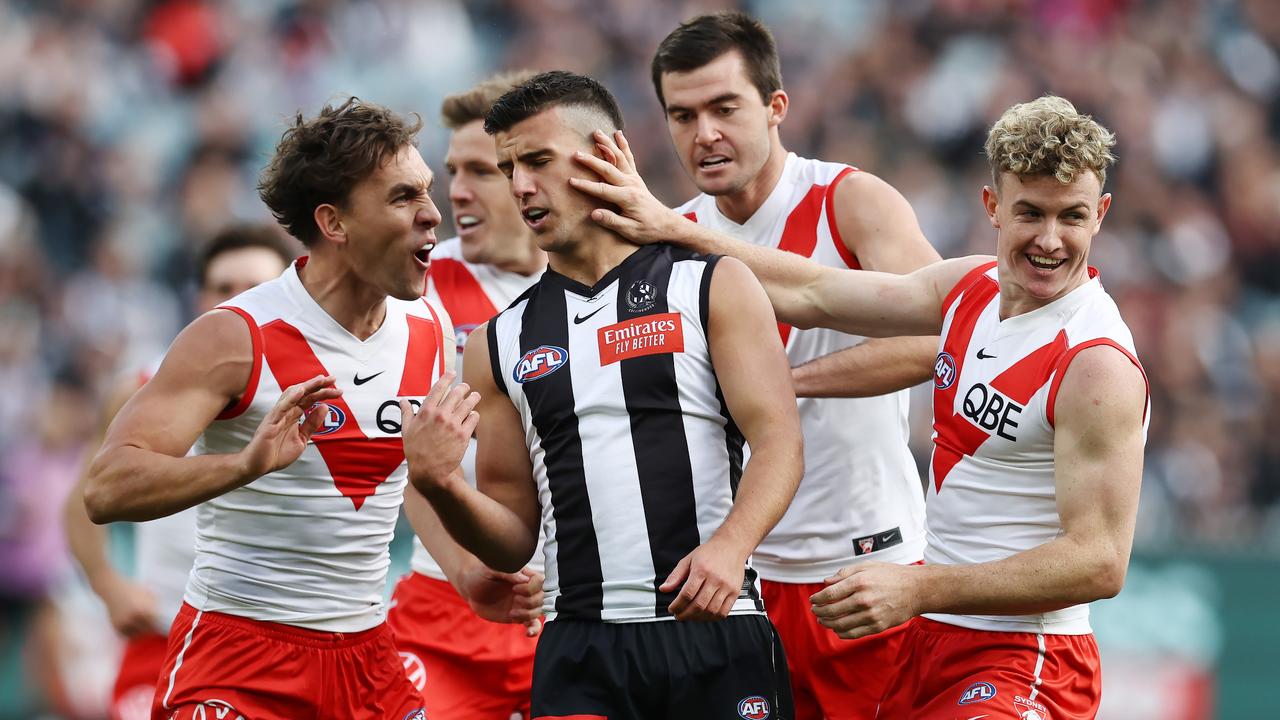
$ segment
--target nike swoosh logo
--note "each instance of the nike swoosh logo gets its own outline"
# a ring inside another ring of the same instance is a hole
[[[604,309],[605,306],[602,306],[585,316],[575,315],[573,320],[574,324],[580,324],[584,322],[593,316],[597,313]]]
[[[364,378],[361,378],[357,373],[354,378],[354,384],[358,386],[362,385],[368,382],[381,375],[384,371],[379,372]]]
[[[888,543],[894,540],[897,534],[894,533],[888,533],[881,536],[878,539],[880,543]]]
[[[992,359],[996,357],[996,356],[988,354],[984,354],[985,348],[981,348],[978,352],[976,356],[979,359]]]

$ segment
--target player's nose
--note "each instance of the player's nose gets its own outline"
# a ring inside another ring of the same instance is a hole
[[[707,145],[711,144],[719,140],[722,136],[714,119],[708,114],[699,114],[697,121],[697,132],[695,140],[700,144]]]
[[[439,225],[442,221],[442,216],[439,210],[433,201],[428,197],[418,211],[415,217],[415,222],[419,225],[429,228],[433,228]]]

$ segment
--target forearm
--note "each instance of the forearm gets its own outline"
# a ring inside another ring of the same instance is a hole
[[[92,589],[100,596],[106,592],[110,584],[119,580],[119,575],[109,561],[107,552],[108,536],[106,528],[90,521],[85,505],[83,486],[79,484],[69,495],[64,507],[64,522],[68,546],[73,557],[81,567]]]
[[[96,457],[90,467],[84,495],[84,503],[90,520],[98,524],[116,521],[145,521],[173,514],[247,484],[256,478],[240,454],[217,454],[174,457],[128,445],[106,449]]]
[[[782,517],[794,496],[803,472],[803,456],[802,445],[798,438],[792,441],[780,438],[753,446],[752,454],[740,480],[732,509],[723,524],[713,535],[713,539],[724,542],[739,551],[744,559],[753,552],[761,541]]]
[[[1047,612],[1114,596],[1118,591],[1128,563],[1128,553],[1105,547],[1098,543],[1085,543],[1065,535],[1032,549],[1018,553],[1002,560],[971,565],[927,565],[919,567],[918,614],[931,612],[957,614],[1018,615]]]
[[[460,547],[459,550],[473,554],[479,561],[492,568],[504,572],[518,572],[531,558],[537,546],[537,537],[510,508],[470,486],[458,471],[454,473],[446,483],[432,487],[423,493],[443,526]],[[464,560],[458,559],[459,567]]]
[[[817,358],[792,369],[792,378],[797,397],[873,397],[912,387],[932,378],[934,359],[938,344],[938,337],[907,337],[866,340],[855,346]]]

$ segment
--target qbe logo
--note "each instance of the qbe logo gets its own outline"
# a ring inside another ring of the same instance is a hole
[[[328,410],[327,415],[321,426],[312,434],[315,436],[326,435],[337,431],[345,424],[346,418],[345,413],[333,404],[327,404]]]
[[[750,696],[740,701],[738,705],[738,714],[745,720],[767,720],[770,716],[770,707],[768,701],[764,698],[760,696]]]
[[[557,346],[542,345],[525,353],[516,364],[513,373],[513,378],[516,382],[521,384],[548,376],[566,364],[568,360],[568,354],[566,350]]]
[[[940,389],[945,389],[951,386],[955,382],[957,374],[955,359],[949,353],[941,352],[937,357],[934,370],[935,384],[935,388]]]
[[[991,683],[985,682],[975,682],[966,689],[959,700],[957,704],[964,705],[987,701],[993,698],[997,695],[997,689]]]

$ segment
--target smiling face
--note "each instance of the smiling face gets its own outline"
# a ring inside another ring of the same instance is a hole
[[[512,126],[509,130],[497,132],[494,137],[500,169],[509,180],[509,191],[518,204],[522,220],[534,233],[538,246],[549,252],[563,252],[573,247],[586,231],[597,232],[600,228],[591,221],[589,215],[601,203],[570,187],[567,180],[572,177],[600,180],[572,158],[575,151],[594,152],[588,135],[594,127],[588,114],[575,109],[557,106],[549,108]]]
[[[1008,317],[1030,311],[1054,301],[1088,281],[1088,255],[1092,239],[1098,232],[1111,201],[1111,195],[1101,195],[1101,182],[1095,173],[1086,171],[1078,174],[1071,183],[1064,184],[1051,175],[1018,175],[1007,172],[1001,174],[998,189],[984,188],[983,199],[991,223],[997,230],[997,255],[1003,304],[1002,316]]]
[[[473,263],[501,264],[514,256],[527,252],[527,229],[516,204],[512,199],[508,181],[498,167],[494,140],[483,131],[483,120],[475,120],[455,130],[450,139],[445,165],[450,176],[449,195],[454,222],[458,230],[464,259]]]
[[[787,98],[782,90],[775,91],[770,98],[762,99],[760,91],[751,83],[741,52],[732,49],[701,67],[688,72],[670,72],[662,75],[662,87],[668,128],[676,151],[686,171],[700,191],[713,196],[737,194],[745,190],[761,174],[775,141],[776,129],[786,114]]]
[[[368,176],[353,187],[347,200],[336,212],[335,218],[346,241],[339,246],[352,273],[368,284],[397,299],[412,300],[423,295],[430,251],[436,243],[434,230],[443,219],[429,196],[434,177],[416,147],[404,146]]]

